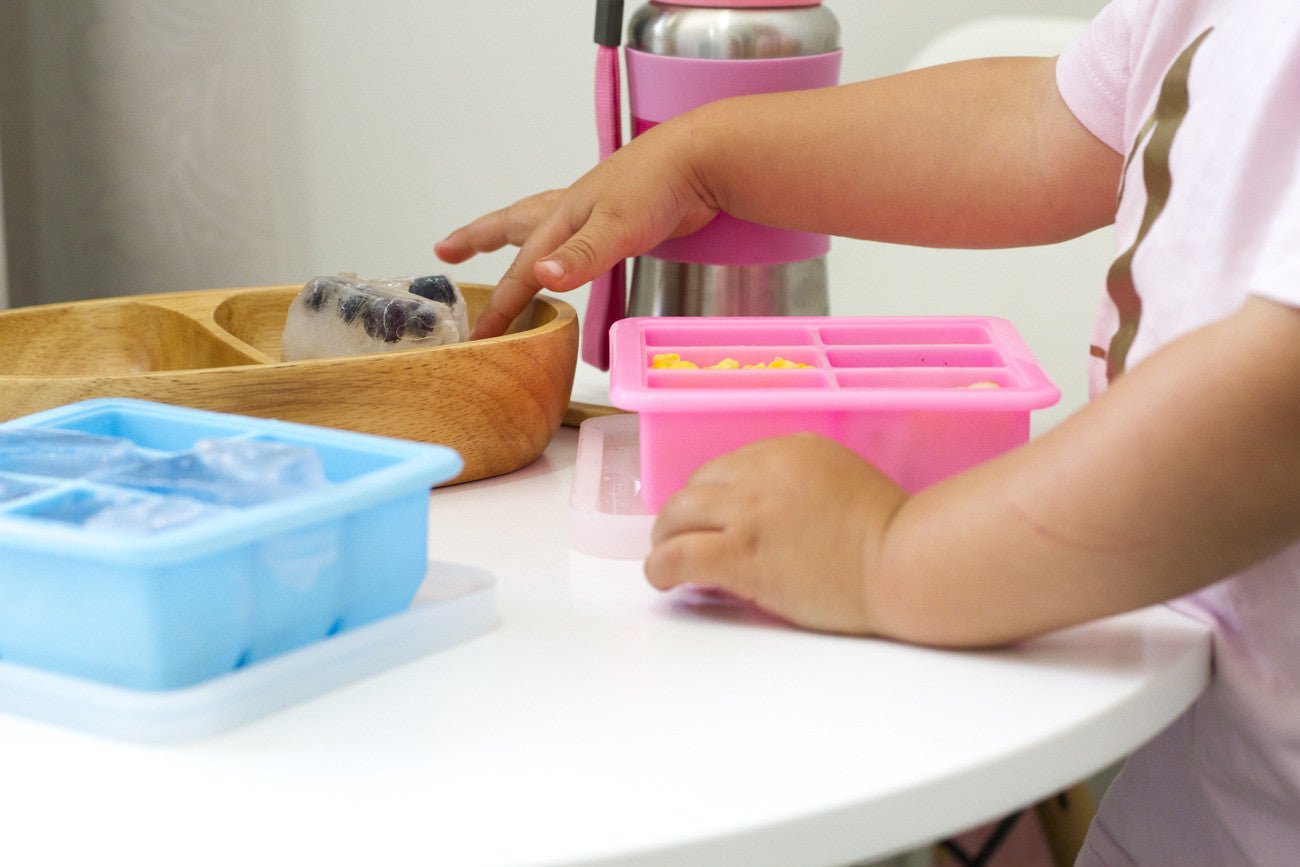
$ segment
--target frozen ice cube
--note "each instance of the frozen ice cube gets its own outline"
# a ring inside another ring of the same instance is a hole
[[[29,479],[10,476],[0,473],[0,502],[6,502],[18,499],[50,486]]]
[[[233,439],[211,439],[197,442],[191,451],[153,459],[119,473],[103,476],[105,482],[161,493],[181,494],[207,503],[235,507],[247,507],[316,490],[327,485],[320,456],[312,449],[277,442]]]
[[[191,498],[112,489],[75,489],[53,499],[39,503],[23,513],[31,516],[101,531],[142,535],[170,529],[227,513],[229,509],[205,504]]]
[[[314,449],[274,441],[251,439],[210,439],[197,442],[194,451],[204,465],[214,473],[246,485],[259,486],[264,489],[261,496],[268,500],[291,496],[322,488],[327,485],[322,459]]]
[[[170,495],[151,495],[142,493],[123,496],[114,499],[88,518],[85,523],[86,528],[104,531],[144,534],[175,528],[206,519],[229,513],[230,509],[203,503],[189,497]]]
[[[16,473],[61,478],[91,477],[108,470],[115,470],[138,461],[141,455],[133,442],[120,438],[94,435],[67,429],[32,427],[0,427],[0,470]]]
[[[464,341],[469,335],[466,301],[459,287],[444,274],[393,280],[362,280],[351,274],[314,277],[295,298],[287,311],[281,344],[284,361],[346,356],[442,345]]]

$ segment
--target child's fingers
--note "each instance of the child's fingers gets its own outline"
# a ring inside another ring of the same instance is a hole
[[[743,561],[731,535],[720,531],[703,530],[676,534],[655,545],[645,561],[644,570],[650,584],[660,590],[667,590],[685,584],[690,584],[721,589],[742,598],[748,598],[747,582],[741,581],[739,567]]]
[[[652,543],[657,545],[677,535],[693,532],[712,531],[725,531],[729,523],[728,514],[730,504],[726,488],[722,485],[700,484],[697,480],[715,461],[696,471],[683,489],[670,496],[662,505],[652,527]]]
[[[480,217],[468,224],[456,230],[434,245],[435,254],[444,261],[453,264],[458,264],[479,253],[496,251],[507,243],[505,229],[506,209],[501,209]]]
[[[565,285],[543,267],[539,267],[539,259],[567,240],[571,234],[567,220],[553,211],[540,225],[535,227],[490,296],[487,306],[480,314],[471,335],[472,339],[498,336],[504,333],[513,319],[523,311],[541,287],[557,291],[567,291],[587,281]]]
[[[470,335],[471,339],[489,338],[504,334],[512,322],[526,307],[541,287],[532,268],[525,264],[525,260],[532,261],[531,257],[526,257],[526,248],[516,258],[492,292],[487,304],[477,319]]]
[[[628,237],[630,222],[616,214],[601,210],[592,212],[570,236],[537,263],[539,280],[548,288],[558,291],[567,291],[589,282],[610,269],[619,261],[644,252],[644,248]]]
[[[573,217],[563,210],[554,211],[528,238],[494,291],[487,308],[480,316],[471,336],[475,338],[495,336],[504,332],[511,320],[522,311],[537,291],[543,288],[559,292],[569,291],[590,282],[613,267],[617,262],[638,254],[650,246],[627,237],[627,222],[609,213],[599,215],[579,204],[571,205]]]
[[[475,249],[464,235],[470,227],[466,226],[459,229],[434,244],[435,255],[444,262],[451,264],[459,264],[470,258],[477,252],[489,252],[485,250],[480,251]]]
[[[747,561],[739,543],[744,531],[736,527],[732,513],[735,506],[728,487],[693,483],[668,499],[661,508],[652,530],[652,550],[645,563],[646,576],[654,587],[665,589],[687,583],[719,587],[739,593],[736,579]]]
[[[478,253],[491,252],[507,245],[522,247],[537,228],[555,210],[561,191],[551,190],[525,198],[507,207],[489,213],[456,230],[434,245],[435,254],[446,263],[458,264]]]

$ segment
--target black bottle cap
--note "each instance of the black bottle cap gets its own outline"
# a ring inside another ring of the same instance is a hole
[[[623,0],[597,0],[594,39],[597,44],[607,47],[618,47],[621,43],[623,19]]]

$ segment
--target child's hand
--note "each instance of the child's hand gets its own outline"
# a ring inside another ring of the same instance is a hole
[[[508,207],[480,217],[435,245],[435,251],[442,260],[456,265],[479,252],[490,252],[508,244],[520,246],[520,252],[497,286],[473,330],[472,338],[499,336],[541,288],[564,292],[585,284],[611,268],[617,261],[645,252],[666,238],[692,232],[706,225],[719,209],[692,161],[692,123],[689,114],[640,135],[565,190],[546,192],[526,198]]]
[[[724,589],[800,626],[832,632],[865,633],[875,632],[867,581],[875,565],[875,553],[886,526],[908,495],[850,449],[811,433],[755,442],[705,465],[691,477],[686,487],[665,502],[654,525],[652,550],[644,566],[650,582],[661,590],[688,583]]]

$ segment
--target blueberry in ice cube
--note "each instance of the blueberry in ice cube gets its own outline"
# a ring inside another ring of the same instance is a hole
[[[412,279],[409,291],[421,297],[450,306],[457,302],[457,296],[456,287],[446,275],[430,275]]]

